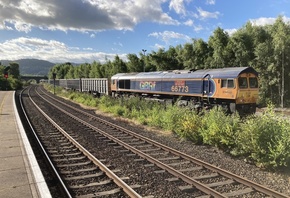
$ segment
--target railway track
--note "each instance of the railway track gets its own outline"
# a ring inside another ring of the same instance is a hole
[[[78,141],[78,137],[69,135],[66,131],[48,116],[34,100],[37,98],[30,95],[30,90],[27,90],[27,95],[31,102],[26,101],[24,107],[25,105],[26,110],[35,108],[40,112],[37,116],[37,122],[34,122],[32,131],[36,130],[39,134],[34,134],[37,138],[41,148],[43,148],[43,152],[47,157],[54,171],[57,176],[58,182],[62,184],[63,191],[66,197],[96,197],[100,196],[113,197],[142,197],[123,181],[127,179],[127,177],[121,178],[114,173],[119,171],[117,170],[111,170],[82,146]]]
[[[74,123],[82,123],[83,127],[71,125],[72,128],[78,127],[83,128],[89,128],[86,134],[83,138],[88,142],[92,144],[93,137],[107,143],[119,152],[126,153],[126,157],[131,157],[131,161],[143,163],[143,167],[158,167],[153,173],[159,175],[165,174],[172,175],[166,178],[167,182],[176,183],[180,191],[194,192],[198,191],[202,193],[193,193],[192,196],[197,197],[278,197],[289,197],[280,193],[267,188],[258,184],[202,161],[156,142],[127,129],[97,117],[89,112],[80,109],[52,96],[42,89],[38,95],[42,97],[44,103],[48,103],[63,114],[74,120]]]

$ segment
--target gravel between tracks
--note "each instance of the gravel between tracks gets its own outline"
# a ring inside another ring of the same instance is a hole
[[[173,148],[186,153],[194,157],[204,161],[212,164],[233,173],[241,176],[277,191],[285,194],[290,196],[290,170],[279,173],[280,172],[274,172],[263,170],[248,162],[243,158],[235,158],[231,156],[227,153],[217,148],[211,146],[199,145],[194,145],[191,141],[182,140],[172,133],[155,129],[141,125],[136,124],[130,120],[118,117],[114,117],[94,109],[93,109],[98,116],[102,117],[106,117],[106,120],[109,120],[114,123],[122,126],[137,133],[139,133],[147,137]],[[87,107],[82,106],[84,109],[90,109]]]
[[[107,120],[109,118],[116,124],[120,125],[137,133],[139,133],[163,144],[176,149],[180,151],[184,152],[194,157],[219,167],[246,178],[250,180],[266,186],[272,189],[290,196],[290,171],[285,171],[282,173],[263,170],[248,162],[243,158],[235,158],[231,156],[227,153],[214,147],[210,146],[198,145],[194,145],[191,141],[182,140],[172,133],[154,129],[149,127],[138,125],[131,121],[126,119],[113,117],[109,115],[104,115],[104,112],[94,111],[100,116],[105,116]]]

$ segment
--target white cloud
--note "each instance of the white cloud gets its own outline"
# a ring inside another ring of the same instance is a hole
[[[0,47],[1,51],[0,56],[0,60],[13,60],[29,58],[33,58],[45,60],[56,63],[69,61],[70,62],[80,63],[97,61],[104,62],[108,59],[109,60],[113,60],[117,54],[108,54],[100,52],[93,52],[93,48],[85,48],[81,50],[77,47],[70,47],[61,42],[54,40],[44,40],[36,38],[29,38],[21,37],[19,38],[10,40],[3,42],[5,43],[0,43]],[[126,54],[119,54],[118,56],[126,61]]]
[[[225,29],[224,31],[228,33],[230,37],[232,35],[236,32],[237,32],[237,29],[233,28],[235,29]]]
[[[123,44],[120,42],[116,42],[112,44],[122,47],[123,47]]]
[[[277,19],[278,18],[272,18],[260,17],[262,18],[254,19],[250,19],[250,22],[254,25],[258,26],[262,26],[274,24]],[[286,17],[287,16],[283,16],[282,18],[285,23],[290,23],[290,18]]]
[[[164,46],[159,44],[155,44],[152,48],[156,50],[162,49],[166,49],[165,48]]]
[[[53,15],[53,13],[49,11],[48,6],[47,8],[45,4],[43,5],[37,3],[37,2],[29,0],[22,0],[24,1],[19,1],[18,8],[19,10],[31,15],[41,16],[45,16],[47,17]],[[9,4],[13,4],[13,2]],[[17,6],[17,5],[18,4],[14,5]]]
[[[151,21],[162,24],[167,24],[178,25],[179,23],[162,10],[162,4],[166,2],[163,0],[150,1],[150,3],[146,0],[116,0],[112,1],[104,0],[78,0],[74,1],[68,0],[22,0],[6,1],[0,0],[0,23],[4,24],[0,28],[4,27],[6,23],[12,24],[17,31],[29,32],[34,26],[42,29],[59,30],[66,31],[70,30],[79,31],[99,31],[111,29],[120,30],[132,30],[135,25],[143,21]],[[172,8],[181,13],[183,12],[182,1],[173,0]]]
[[[188,26],[193,27],[194,31],[197,32],[198,32],[204,29],[201,25],[195,25],[193,20],[190,19],[188,20],[185,22],[184,21],[184,25]]]
[[[173,39],[178,39],[188,41],[192,40],[191,39],[189,36],[182,34],[171,31],[166,31],[162,32],[154,32],[148,35],[154,37],[163,41],[166,43],[170,43],[168,42]]]
[[[204,29],[201,25],[194,25],[194,31],[197,32],[198,32]]]
[[[215,0],[206,0],[206,4],[213,5],[215,5]]]
[[[82,50],[91,51],[94,49],[92,48],[85,48]]]
[[[17,21],[15,22],[14,23],[15,28],[17,31],[21,31],[26,33],[30,32],[32,27],[31,24],[22,23],[22,22]]]
[[[193,26],[194,22],[194,21],[190,19],[185,22],[183,23],[187,26]]]
[[[203,19],[211,18],[215,18],[217,19],[220,14],[218,11],[214,12],[210,12],[206,11],[199,7],[200,8],[197,8],[198,13],[197,17]]]
[[[184,4],[184,0],[171,0],[169,6],[170,9],[174,9],[176,13],[185,15],[186,13],[186,9]]]

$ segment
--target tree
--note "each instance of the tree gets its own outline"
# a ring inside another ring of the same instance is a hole
[[[110,74],[111,74],[110,76],[114,75],[118,73],[126,73],[128,71],[126,63],[116,55],[114,60],[111,64],[111,70]]]
[[[89,78],[89,76],[91,69],[91,65],[89,63],[85,63],[80,65],[79,66],[79,77],[84,78]]]
[[[214,31],[213,36],[210,36],[208,43],[209,47],[213,50],[211,65],[211,67],[216,68],[225,67],[227,66],[226,53],[226,47],[229,41],[229,37],[227,33],[222,29],[219,27]]]
[[[195,69],[201,69],[208,68],[210,65],[209,59],[210,51],[208,47],[208,44],[201,39],[193,40],[194,48],[193,48],[195,56],[193,58],[193,63],[195,67]]]
[[[234,58],[233,62],[234,66],[249,66],[254,58],[253,43],[252,38],[245,29],[240,29],[242,30],[239,30],[235,33],[233,35],[230,39],[229,44],[234,56]]]
[[[16,62],[14,65],[14,63],[9,66],[5,67],[5,66],[0,65],[0,70],[1,74],[0,79],[0,90],[9,90],[13,89],[14,90],[22,88],[22,84],[20,80],[19,70],[19,66]],[[3,74],[5,70],[9,73],[9,77],[7,78],[8,79],[4,78]]]
[[[155,66],[156,68],[156,70],[161,71],[171,70],[182,69],[183,67],[183,66],[178,60],[178,54],[175,48],[171,46],[170,46],[167,52],[165,49],[161,48],[156,52],[152,51],[154,52],[150,55],[150,58],[151,64]]]
[[[136,54],[128,54],[127,57],[128,61],[127,64],[128,72],[142,72],[143,70],[144,63],[140,60]]]
[[[183,64],[184,68],[188,69],[192,69],[196,67],[194,59],[195,56],[194,47],[192,43],[185,43],[183,47],[179,52],[178,56],[177,57],[177,61],[178,59],[179,63]]]
[[[91,70],[89,76],[91,78],[102,78],[104,77],[102,72],[101,69],[102,66],[100,62],[98,62],[94,61],[91,66]]]
[[[65,76],[66,79],[74,79],[75,78],[74,73],[75,68],[74,67],[72,64],[69,68],[68,72]]]
[[[290,59],[288,55],[290,52],[290,41],[289,37],[290,33],[290,27],[283,22],[283,20],[282,16],[279,16],[276,20],[274,24],[273,23],[272,31],[274,50],[275,63],[276,69],[279,79],[279,84],[278,88],[280,97],[281,99],[280,103],[282,108],[284,107],[284,101],[285,93],[289,94],[289,81],[287,77],[287,87],[285,87],[285,79],[286,81],[285,75],[289,76],[290,72],[290,70],[288,66],[290,62]]]
[[[14,78],[19,79],[20,79],[20,75],[19,64],[17,63],[9,63],[10,67],[9,73],[11,76],[12,74]]]
[[[278,102],[277,101],[277,95],[276,93],[278,81],[275,68],[273,62],[274,64],[274,56],[273,58],[274,49],[272,43],[272,39],[269,35],[269,39],[262,43],[258,44],[254,51],[255,55],[254,65],[257,70],[259,74],[260,88],[260,95],[261,103],[265,104],[267,103],[269,99],[274,103]]]

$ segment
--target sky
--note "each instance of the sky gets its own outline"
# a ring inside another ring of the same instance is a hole
[[[134,54],[139,55],[156,52],[161,48],[166,50],[171,46],[183,45],[199,38],[207,41],[217,27],[220,27],[230,35],[242,27],[248,22],[261,26],[274,23],[277,17],[281,15],[286,23],[290,23],[290,0],[0,0],[0,60],[14,60],[32,58],[45,60],[55,63],[91,63],[95,61],[103,63],[107,60],[113,60],[117,55],[125,61],[127,54]]]

